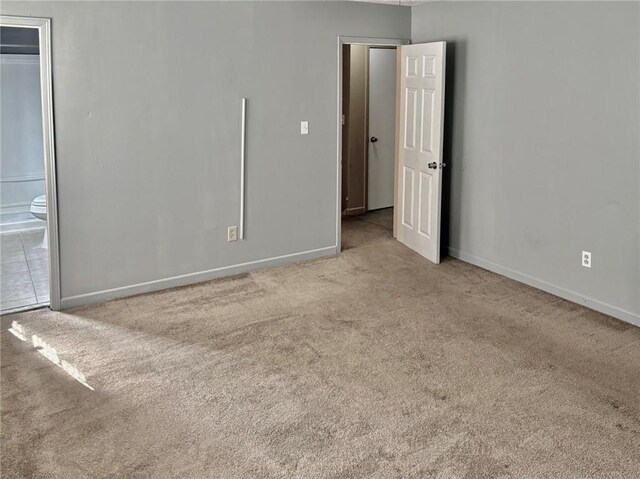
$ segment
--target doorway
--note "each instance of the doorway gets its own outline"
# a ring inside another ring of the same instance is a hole
[[[352,225],[354,221],[364,221],[385,229],[384,234],[391,234],[393,222],[396,125],[396,102],[397,46],[408,42],[401,40],[358,39],[342,37],[340,41],[340,123],[339,142],[341,159],[340,172],[340,218],[338,242],[339,248],[345,247],[341,230],[343,223]]]
[[[414,44],[397,40],[354,39],[338,37],[338,118],[337,253],[342,250],[342,219],[367,214],[376,207],[385,208],[386,191],[392,191],[392,236],[433,263],[440,263],[442,169],[447,165],[443,161],[444,88],[446,58],[446,42]],[[394,61],[384,61],[382,54],[378,57],[376,52],[385,50],[381,47],[395,49],[395,88],[384,89],[385,81],[371,81],[371,75],[375,71],[377,80]],[[386,115],[378,113],[372,117],[372,97],[378,105],[389,105],[388,110],[395,109],[395,120],[381,121]],[[393,125],[393,141],[385,141],[387,149],[379,145],[378,134],[383,134],[388,128],[384,125]],[[394,151],[388,165],[372,165],[371,158],[387,157],[385,150]],[[372,62],[377,62],[375,70],[371,70]],[[372,193],[370,189],[383,187]],[[371,131],[372,125],[376,130],[375,134]]]
[[[51,85],[50,20],[24,17],[0,16],[0,107],[2,119],[0,128],[0,315],[46,306],[59,309],[60,298],[57,214]]]
[[[371,211],[393,207],[393,178],[395,143],[396,47],[345,44],[343,48],[343,99],[342,192],[343,216],[361,215]]]

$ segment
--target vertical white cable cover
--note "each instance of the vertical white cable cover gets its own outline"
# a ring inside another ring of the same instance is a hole
[[[247,98],[242,98],[241,143],[241,154],[240,177],[240,211],[239,234],[239,239],[244,240],[245,194],[245,156],[246,134],[246,112]]]

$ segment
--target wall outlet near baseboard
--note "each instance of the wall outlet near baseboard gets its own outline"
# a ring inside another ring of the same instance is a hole
[[[237,241],[238,237],[237,232],[237,226],[231,226],[229,227],[228,228],[228,242]]]
[[[589,268],[591,268],[592,263],[591,258],[591,252],[586,251],[582,251],[582,266]]]

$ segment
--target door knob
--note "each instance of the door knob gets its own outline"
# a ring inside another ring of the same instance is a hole
[[[432,163],[428,163],[428,168],[433,169],[437,169],[437,163],[435,162],[430,162]]]
[[[378,141],[377,137],[373,136],[370,139],[371,142],[374,143]]]

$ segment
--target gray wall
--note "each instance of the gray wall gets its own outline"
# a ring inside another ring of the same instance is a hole
[[[412,8],[412,42],[449,41],[446,124],[446,146],[449,156],[448,230],[451,254],[640,325],[640,36],[640,3],[588,2],[440,2]],[[593,269],[583,268],[580,263],[582,249],[593,252]]]
[[[58,168],[62,293],[64,306],[211,277],[212,273],[179,278],[172,282],[148,282],[236,265],[240,266],[217,272],[222,275],[269,263],[242,265],[248,262],[305,252],[309,254],[276,260],[278,262],[336,252],[336,155],[337,35],[410,38],[410,8],[352,3],[300,2],[155,2],[1,2],[2,14],[52,17],[52,32],[56,147]],[[246,242],[226,243],[227,226],[238,224],[239,199],[240,97],[248,97],[247,194]],[[300,136],[300,120],[310,121],[310,135]]]

